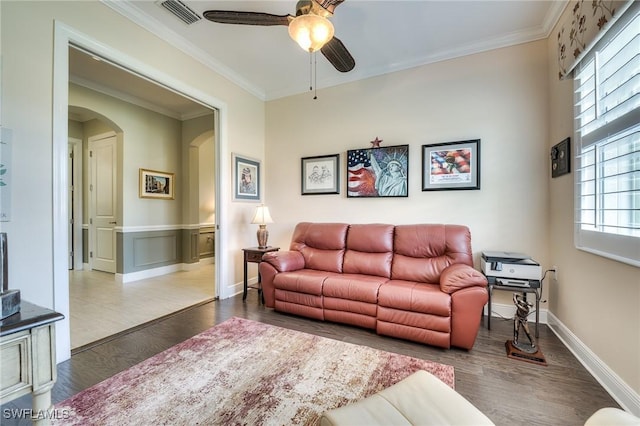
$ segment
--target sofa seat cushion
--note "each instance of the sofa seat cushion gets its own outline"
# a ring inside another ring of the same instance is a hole
[[[352,274],[343,274],[341,275],[335,275],[327,277],[322,288],[322,294],[327,297],[358,301],[376,304],[378,300],[378,292],[381,285],[388,281],[388,278],[375,276]]]
[[[318,424],[322,426],[357,425],[408,425],[493,425],[492,421],[461,395],[430,373],[423,370],[419,370],[401,381],[367,398],[323,413]]]
[[[379,306],[410,312],[424,313],[436,315],[449,318],[451,314],[451,299],[450,295],[441,291],[439,284],[427,284],[408,281],[394,280],[390,280],[380,286],[378,297],[378,302]]]
[[[281,273],[276,275],[273,281],[273,285],[276,290],[284,290],[294,292],[321,296],[324,282],[332,273],[324,271],[321,271],[306,269],[301,270]]]
[[[635,426],[640,425],[640,418],[635,416],[632,414],[618,408],[610,407],[606,407],[598,410],[585,422],[584,426]]]
[[[451,296],[442,292],[438,284],[426,284],[407,281],[391,280],[380,287],[379,293],[376,330],[378,334],[392,336],[445,348],[450,348],[451,330]]]

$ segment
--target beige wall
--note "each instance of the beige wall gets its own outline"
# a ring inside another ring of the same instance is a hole
[[[574,198],[574,184],[575,170],[570,175],[548,180],[549,202],[549,256],[559,268],[559,281],[549,289],[550,312],[636,393],[635,400],[640,404],[640,341],[640,274],[638,268],[575,249],[573,241]],[[547,149],[569,136],[573,137],[573,83],[571,79],[559,81],[556,57],[556,29],[548,39],[549,117],[549,137]]]
[[[381,76],[320,91],[317,100],[306,94],[273,101],[267,103],[267,202],[275,223],[269,226],[271,243],[287,248],[291,232],[296,223],[303,220],[318,221],[409,223],[453,223],[469,225],[477,267],[482,250],[508,250],[528,253],[548,268],[553,260],[548,255],[547,136],[548,106],[546,43],[542,41],[466,57]],[[345,198],[346,150],[371,147],[370,141],[376,137],[383,139],[382,146],[409,144],[409,197],[367,199]],[[481,138],[481,190],[421,192],[421,145]],[[300,195],[300,157],[340,153],[341,171],[340,195]],[[511,304],[508,293],[496,291],[496,300]]]
[[[178,180],[182,181],[181,146],[181,121],[71,83],[69,89],[69,106],[89,109],[107,118],[117,125],[120,132],[121,146],[118,150],[122,157],[118,158],[119,178],[123,182],[119,194],[119,226],[129,227],[133,226],[174,225],[182,225],[182,191],[178,190],[174,201],[139,198],[139,168],[174,173]],[[100,132],[85,133],[85,139]]]
[[[191,180],[195,181],[195,185],[191,185],[190,189],[194,191],[194,199],[191,207],[192,213],[188,215],[190,224],[215,224],[215,143],[214,124],[215,120],[213,115],[208,115],[183,121],[182,137],[184,146],[182,150],[189,150],[189,156],[193,157],[188,172],[192,174]]]
[[[213,137],[209,137],[198,147],[199,173],[199,223],[204,224],[211,224],[215,223],[215,178],[213,165],[214,157],[214,142]]]

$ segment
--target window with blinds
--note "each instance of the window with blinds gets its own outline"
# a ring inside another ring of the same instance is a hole
[[[577,248],[635,265],[640,267],[640,14],[638,4],[628,9],[578,65],[574,71],[576,151],[576,187],[575,242]]]

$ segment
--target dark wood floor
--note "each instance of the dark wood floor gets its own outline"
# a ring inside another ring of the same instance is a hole
[[[67,361],[58,365],[58,380],[52,392],[53,403],[57,403],[216,324],[234,316],[240,317],[375,348],[448,364],[455,367],[456,389],[498,425],[581,425],[594,412],[601,407],[618,405],[545,325],[541,325],[539,343],[549,366],[541,366],[507,358],[504,343],[512,337],[512,322],[493,318],[490,331],[483,322],[474,349],[469,351],[455,349],[445,350],[376,335],[373,331],[337,324],[325,323],[275,312],[258,304],[256,291],[252,291],[244,304],[241,296],[212,302],[189,309],[75,354]],[[31,421],[8,418],[10,409],[30,408],[31,396],[25,396],[2,406],[1,425],[27,425]],[[132,423],[141,424],[139,419],[132,419]]]

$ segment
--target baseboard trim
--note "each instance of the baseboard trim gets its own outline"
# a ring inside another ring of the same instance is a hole
[[[549,320],[548,325],[552,331],[573,354],[578,360],[590,373],[620,405],[625,410],[637,416],[640,416],[640,395],[637,393],[628,385],[595,354],[567,327],[553,314],[549,312],[548,317]]]
[[[182,263],[164,266],[163,267],[153,268],[141,271],[123,274],[121,273],[116,273],[115,278],[116,282],[123,283],[127,283],[144,279],[152,278],[163,275],[181,271],[189,271],[196,270],[204,264],[215,263],[206,261],[207,262],[199,261],[201,262],[189,263]]]

